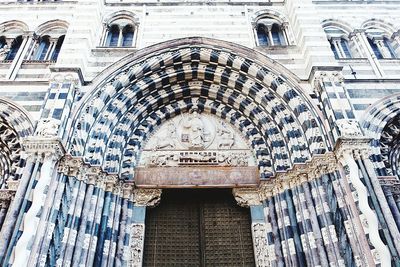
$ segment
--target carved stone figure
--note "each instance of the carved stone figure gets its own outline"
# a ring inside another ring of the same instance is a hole
[[[205,130],[204,125],[199,115],[196,110],[195,110],[190,118],[186,121],[185,121],[183,126],[188,129],[189,133],[189,139],[190,147],[193,148],[204,148],[205,140],[205,135],[206,135],[204,131]],[[182,137],[183,140],[186,137]]]
[[[175,148],[175,141],[177,137],[176,132],[176,127],[173,123],[169,123],[167,128],[167,132],[166,136],[160,137],[157,138],[157,143],[155,148],[156,150],[160,149],[171,148]]]
[[[43,119],[39,121],[36,129],[36,133],[38,136],[45,137],[56,137],[58,133],[58,130],[59,124],[58,120],[52,119]]]
[[[337,120],[336,123],[342,137],[359,137],[363,135],[359,125],[357,121],[356,120],[342,119],[341,120]]]
[[[230,130],[224,122],[221,122],[221,123],[217,131],[218,144],[218,148],[229,149],[231,149],[235,143],[235,137],[234,133]]]

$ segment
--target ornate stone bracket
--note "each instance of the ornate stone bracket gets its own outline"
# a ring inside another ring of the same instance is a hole
[[[134,192],[133,200],[136,206],[141,206],[154,207],[160,203],[162,190],[160,189],[148,189],[138,188],[140,189],[135,189]]]
[[[261,203],[260,194],[260,190],[257,188],[234,188],[232,191],[233,195],[239,206],[245,207],[249,207],[255,205],[260,205]]]

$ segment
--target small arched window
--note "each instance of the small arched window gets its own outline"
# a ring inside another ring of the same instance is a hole
[[[389,56],[390,54],[390,58],[396,58],[396,54],[392,45],[392,43],[389,39],[385,37],[383,40],[384,47],[385,47],[388,53]]]
[[[56,61],[60,52],[65,36],[66,35],[63,35],[59,37],[56,44],[53,52],[51,56],[51,60],[54,61]]]
[[[15,38],[12,43],[9,51],[5,59],[6,60],[13,60],[15,57],[21,45],[23,40],[22,36],[19,36]]]
[[[266,30],[264,25],[258,25],[257,28],[257,32],[258,44],[262,46],[268,46],[269,44],[267,30]]]
[[[325,32],[329,41],[331,49],[336,60],[337,59],[348,59],[356,57],[362,57],[362,55],[358,45],[355,42],[352,35],[349,33],[349,29],[345,30],[334,25],[330,25],[323,28]]]
[[[273,24],[271,29],[271,33],[274,46],[275,45],[285,45],[285,42],[283,34],[281,30],[280,31],[280,26],[277,24]]]
[[[109,27],[109,30],[107,36],[106,42],[106,46],[114,47],[118,46],[119,36],[120,33],[119,26],[114,24]]]
[[[264,46],[282,46],[288,44],[287,37],[287,30],[278,20],[269,17],[265,17],[258,20],[256,25],[257,45]]]
[[[34,60],[39,60],[41,61],[46,59],[47,54],[49,51],[50,42],[49,40],[49,36],[44,36],[39,39],[39,44],[37,48],[36,52],[34,56]]]
[[[122,35],[122,46],[125,47],[131,47],[133,42],[134,32],[133,26],[131,25],[127,25],[123,28]]]
[[[368,39],[369,44],[375,55],[378,59],[383,59],[383,56],[379,48],[376,40],[372,40],[374,39],[368,37],[367,39]]]

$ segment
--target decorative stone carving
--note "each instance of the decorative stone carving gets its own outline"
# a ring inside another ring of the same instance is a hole
[[[136,206],[144,206],[153,207],[159,204],[161,197],[162,190],[160,189],[146,189],[140,188],[134,190],[134,196],[133,200],[134,200]]]
[[[130,246],[131,256],[129,264],[130,267],[138,267],[142,266],[142,259],[144,244],[144,232],[145,228],[144,224],[133,224],[131,230],[130,240],[131,244]]]
[[[267,236],[266,231],[264,223],[253,223],[252,228],[253,243],[255,256],[256,266],[260,267],[269,266],[270,266],[269,259],[268,251]]]
[[[151,167],[172,166],[192,166],[207,165],[230,166],[249,166],[249,159],[251,159],[250,152],[243,150],[228,152],[230,151],[174,151],[172,152],[156,151],[152,154],[148,155],[145,161],[147,166]]]
[[[58,133],[59,121],[51,118],[49,119],[43,119],[39,121],[36,130],[36,135],[43,137],[53,137],[57,136]]]
[[[244,138],[229,125],[215,116],[199,114],[196,109],[191,113],[175,117],[160,127],[150,139],[143,149],[139,163],[139,166],[155,167],[168,166],[197,166],[201,165],[222,166],[256,166],[255,159],[249,147]]]
[[[361,137],[364,135],[363,134],[359,125],[357,121],[356,120],[342,119],[336,121],[336,124],[340,133],[342,137]]]
[[[259,193],[258,188],[235,188],[232,190],[233,194],[233,195],[239,206],[246,207],[247,207],[254,205],[260,205],[261,203],[260,197]]]

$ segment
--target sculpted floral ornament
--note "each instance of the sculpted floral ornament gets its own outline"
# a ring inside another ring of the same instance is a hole
[[[54,119],[50,119],[43,119],[39,121],[36,129],[36,133],[38,136],[45,137],[56,137],[58,133],[59,121]]]

